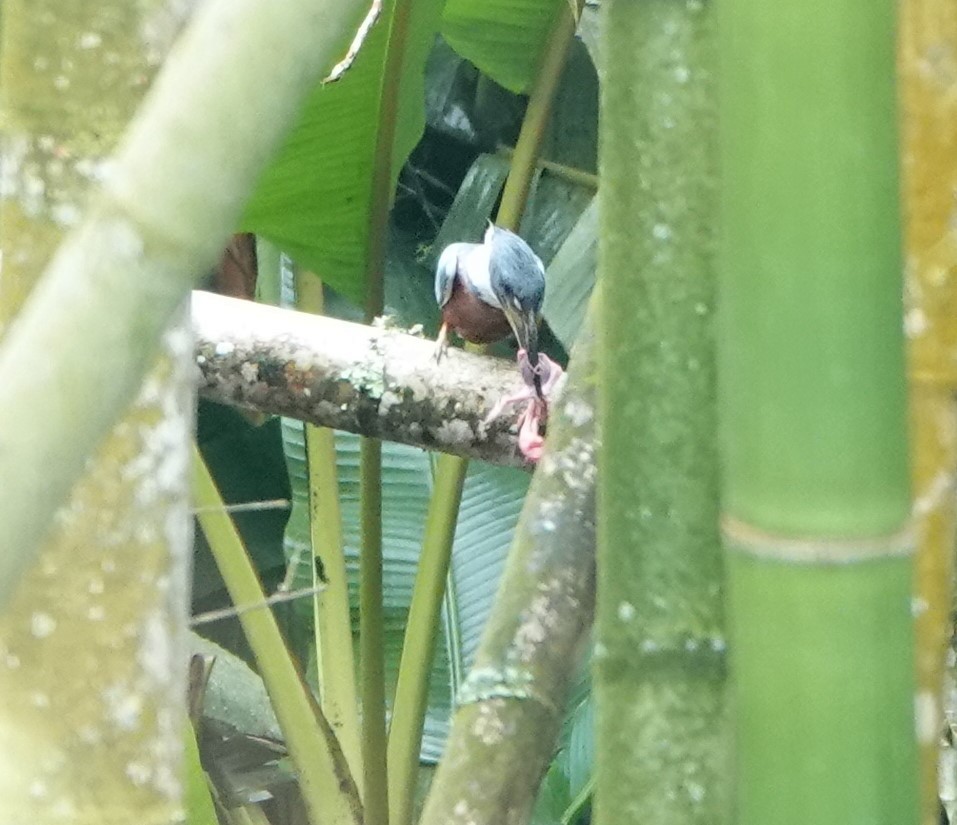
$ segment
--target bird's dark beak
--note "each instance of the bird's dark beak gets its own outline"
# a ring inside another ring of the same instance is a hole
[[[538,364],[538,326],[536,314],[532,311],[521,310],[507,304],[503,310],[512,329],[519,347],[525,350],[532,365]]]

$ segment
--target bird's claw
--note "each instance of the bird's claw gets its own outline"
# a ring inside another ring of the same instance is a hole
[[[448,329],[447,325],[443,323],[437,336],[432,356],[437,365],[446,354],[449,347],[448,333]]]

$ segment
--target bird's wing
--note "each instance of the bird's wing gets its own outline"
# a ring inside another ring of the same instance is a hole
[[[436,302],[441,309],[446,304],[451,296],[454,286],[455,279],[460,267],[460,260],[465,258],[470,248],[477,245],[465,243],[453,243],[445,248],[441,254],[436,269],[434,287]]]
[[[463,285],[484,302],[496,308],[500,308],[497,298],[490,284],[489,269],[489,249],[485,244],[465,243],[454,243],[445,248],[440,256],[435,275],[435,297],[440,308],[445,306],[452,294],[456,277],[461,278]]]
[[[466,283],[471,292],[486,304],[496,308],[502,309],[498,297],[491,284],[490,271],[490,246],[484,244],[468,244],[472,247],[460,264],[460,270],[464,269]]]

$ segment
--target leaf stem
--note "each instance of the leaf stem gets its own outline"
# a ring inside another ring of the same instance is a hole
[[[343,544],[335,440],[332,429],[305,424],[304,430],[309,496],[310,542],[313,554],[312,574],[314,588],[324,584],[321,595],[314,599],[316,661],[321,706],[338,736],[344,753],[361,793],[364,783],[361,754],[361,740],[347,572]],[[299,309],[316,314],[324,312],[323,283],[316,274],[297,269],[295,281],[296,305]],[[325,581],[320,581],[320,563]]]
[[[271,700],[292,759],[299,774],[300,787],[312,825],[320,825],[329,821],[362,825],[363,820],[358,791],[334,733],[306,687],[270,609],[240,612],[239,620],[257,662],[258,669]],[[193,472],[194,494],[201,509],[197,517],[232,600],[237,607],[263,602],[265,596],[257,575],[230,515],[222,509],[222,498],[197,447],[193,443]]]

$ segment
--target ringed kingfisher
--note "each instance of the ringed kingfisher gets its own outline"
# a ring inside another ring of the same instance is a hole
[[[524,401],[528,403],[519,420],[519,446],[525,456],[535,461],[540,456],[543,442],[539,427],[547,414],[547,395],[564,371],[538,349],[538,319],[545,293],[544,264],[527,243],[516,234],[490,222],[482,243],[454,243],[443,249],[436,269],[435,295],[442,314],[442,325],[437,339],[436,360],[440,360],[448,346],[447,337],[450,329],[467,341],[478,344],[493,343],[513,332],[519,348],[517,359],[525,387],[517,393],[502,399],[488,416],[489,420],[497,416],[507,404]]]

